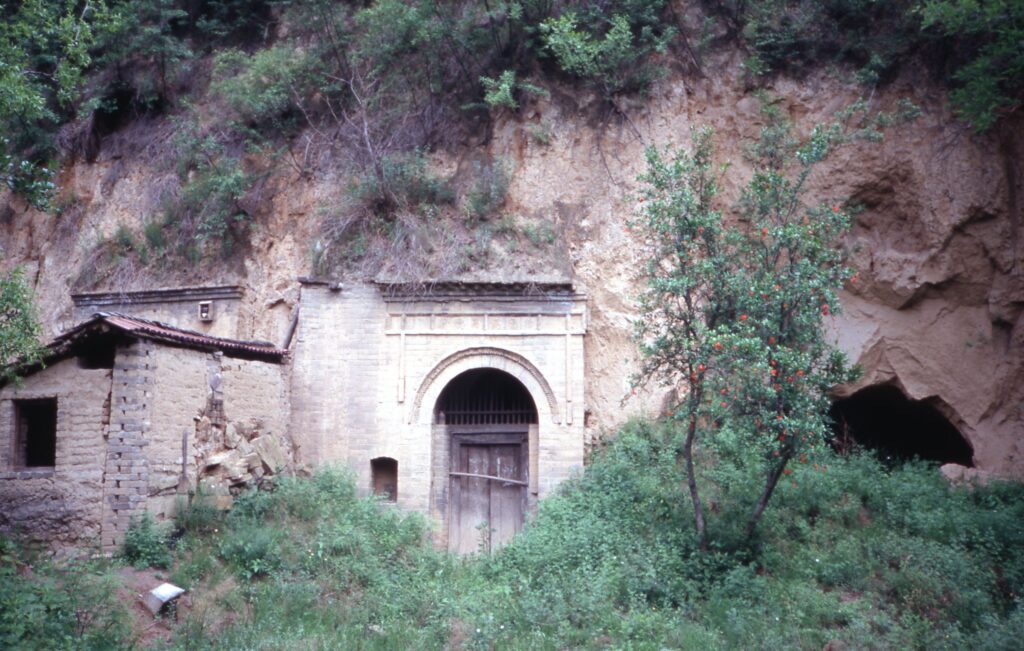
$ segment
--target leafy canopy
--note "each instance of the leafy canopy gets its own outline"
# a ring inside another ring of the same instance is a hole
[[[0,276],[0,382],[4,383],[17,380],[18,371],[22,366],[38,363],[42,358],[44,349],[39,342],[41,329],[35,317],[31,292],[26,284],[23,272],[20,267]]]
[[[751,535],[779,480],[793,471],[787,467],[791,461],[804,462],[828,433],[826,389],[851,377],[845,358],[825,337],[825,319],[839,310],[836,292],[852,274],[844,265],[839,240],[849,226],[849,213],[838,203],[806,198],[806,184],[813,169],[845,135],[840,125],[816,126],[804,142],[793,137],[789,124],[776,112],[768,109],[769,124],[753,148],[754,173],[737,206],[725,216],[719,207],[719,175],[729,167],[715,168],[712,131],[703,128],[694,133],[692,150],[648,150],[638,224],[647,243],[646,290],[641,297],[642,317],[635,326],[644,360],[640,377],[659,380],[677,389],[678,398],[669,416],[681,423],[686,438],[680,445],[702,548],[708,544],[702,501],[693,466],[693,445],[699,438],[716,440],[723,455],[739,456],[750,474],[764,477],[758,496],[752,502],[746,535]]]

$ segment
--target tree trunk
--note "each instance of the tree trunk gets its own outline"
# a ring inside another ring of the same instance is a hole
[[[792,456],[792,452],[787,451],[779,464],[769,472],[765,486],[749,518],[746,529],[746,538],[751,538],[762,515],[765,510],[778,483],[789,461]]]
[[[686,468],[687,484],[694,510],[695,526],[701,551],[708,551],[708,546],[704,510],[699,494],[694,472],[693,455],[693,446],[696,436],[698,415],[697,410],[700,403],[700,390],[691,386],[689,401],[689,418],[687,436],[683,452]]]

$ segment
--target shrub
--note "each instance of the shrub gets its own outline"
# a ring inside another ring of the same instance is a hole
[[[484,76],[479,79],[484,89],[484,102],[491,109],[506,108],[513,111],[519,108],[519,104],[515,97],[517,93],[527,93],[544,96],[548,95],[547,91],[537,86],[524,82],[517,82],[515,72],[511,70],[504,70],[498,78],[494,79]]]
[[[358,178],[349,193],[355,204],[370,215],[386,218],[392,218],[395,212],[414,209],[422,205],[436,205],[453,202],[455,195],[448,183],[434,175],[428,170],[426,157],[420,150],[408,155],[387,156],[371,169]]]
[[[72,651],[78,649],[134,649],[131,637],[130,616],[125,603],[118,598],[119,582],[103,562],[68,561],[58,566],[45,559],[34,557],[9,539],[0,537],[0,583],[4,588],[0,593],[0,647],[13,650],[50,649],[57,651]]]
[[[511,171],[507,162],[503,160],[496,160],[483,163],[474,163],[475,179],[465,198],[465,212],[469,218],[479,220],[485,220],[495,215],[505,201],[511,177]]]
[[[171,561],[168,534],[165,527],[158,525],[149,513],[145,513],[141,516],[134,519],[125,534],[125,538],[121,549],[121,557],[128,562],[139,568],[150,567],[167,569]]]
[[[953,41],[961,64],[953,76],[958,85],[951,95],[960,115],[980,132],[993,126],[1001,116],[1016,110],[1024,99],[1024,47],[1020,47],[1024,30],[1024,4],[1014,0],[999,0],[981,3],[971,0],[922,0],[918,6],[924,30],[935,32]]]
[[[297,124],[299,106],[311,93],[310,77],[313,72],[314,62],[291,46],[278,45],[249,55],[238,50],[226,50],[218,54],[214,63],[214,82],[211,87],[212,91],[223,97],[230,108],[244,121],[256,127],[280,129],[289,129]]]
[[[662,69],[651,62],[653,54],[663,53],[676,33],[674,28],[665,26],[658,17],[665,4],[660,0],[642,2],[615,2],[610,10],[595,3],[588,3],[580,13],[570,10],[555,18],[550,18],[541,23],[540,28],[546,52],[553,56],[562,71],[589,82],[598,88],[605,100],[621,92],[643,91],[656,79],[662,75]]]
[[[193,534],[208,534],[223,526],[224,520],[224,515],[222,511],[211,504],[200,487],[190,501],[182,496],[176,508],[174,521],[176,529],[181,532]]]
[[[281,540],[281,531],[252,521],[232,527],[225,535],[218,548],[220,556],[226,561],[242,576],[248,579],[266,575],[280,566],[281,562],[279,547]]]
[[[20,267],[15,267],[8,272],[0,274],[0,381],[5,382],[17,381],[19,373],[23,368],[41,362],[45,350],[40,341],[42,330],[37,320],[33,300],[33,294]]]

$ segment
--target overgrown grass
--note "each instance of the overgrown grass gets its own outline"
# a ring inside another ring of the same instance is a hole
[[[186,528],[177,544],[172,578],[190,589],[194,605],[168,646],[193,649],[364,648],[554,649],[571,648],[661,649],[666,648],[820,649],[835,639],[851,648],[1012,649],[1024,634],[1024,611],[1019,598],[1024,582],[1024,486],[996,483],[986,487],[950,487],[931,466],[914,463],[889,470],[869,455],[819,459],[819,467],[801,466],[780,490],[763,520],[758,541],[734,544],[732,512],[744,510],[728,491],[716,490],[710,509],[718,547],[705,554],[698,550],[674,452],[674,433],[659,425],[638,422],[627,426],[586,471],[542,503],[538,514],[514,543],[489,558],[457,559],[430,547],[426,519],[357,496],[353,481],[344,471],[324,470],[311,479],[286,479],[273,491],[247,494],[227,517],[185,512],[177,521]],[[732,475],[705,450],[703,467],[710,481],[724,481]],[[0,621],[14,620],[10,605]]]

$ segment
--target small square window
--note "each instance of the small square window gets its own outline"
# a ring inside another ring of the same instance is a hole
[[[57,398],[51,398],[15,401],[15,464],[24,468],[53,467],[55,463],[57,411]]]

